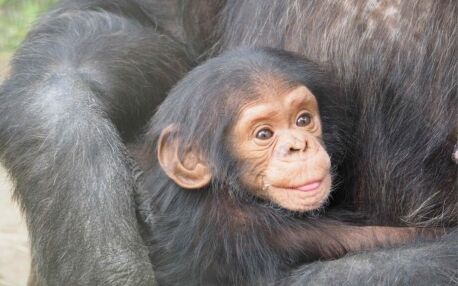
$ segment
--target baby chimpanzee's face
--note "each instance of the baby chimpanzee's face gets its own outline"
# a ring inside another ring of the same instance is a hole
[[[231,143],[233,154],[244,166],[244,173],[241,179],[243,184],[247,186],[254,195],[273,202],[288,210],[305,212],[319,208],[326,201],[331,188],[330,159],[322,143],[322,128],[316,98],[306,86],[299,86],[285,91],[265,91],[261,97],[242,106],[239,115],[232,130]]]

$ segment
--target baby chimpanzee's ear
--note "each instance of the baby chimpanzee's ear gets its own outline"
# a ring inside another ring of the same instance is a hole
[[[181,143],[179,139],[172,136],[176,128],[172,126],[170,126],[162,130],[157,146],[157,157],[160,165],[169,178],[173,180],[178,185],[186,189],[196,189],[204,187],[210,183],[212,175],[207,163],[203,160],[198,148],[186,148],[186,151],[180,154],[179,152]]]

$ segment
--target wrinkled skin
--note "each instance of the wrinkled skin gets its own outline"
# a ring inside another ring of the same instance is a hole
[[[313,210],[322,206],[327,199],[331,188],[330,160],[321,140],[322,133],[318,105],[314,96],[306,87],[300,86],[282,92],[275,89],[257,102],[250,102],[243,107],[237,120],[232,132],[235,157],[244,162],[249,162],[245,168],[247,172],[242,178],[243,183],[258,191],[257,195],[267,199],[287,209],[301,212]]]

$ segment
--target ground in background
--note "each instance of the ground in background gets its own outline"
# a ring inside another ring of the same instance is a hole
[[[21,286],[26,285],[30,267],[30,255],[27,231],[25,225],[24,220],[20,213],[19,208],[17,203],[12,201],[11,197],[13,187],[11,181],[8,179],[6,170],[0,164],[0,286]],[[0,56],[0,84],[7,73],[8,56]]]

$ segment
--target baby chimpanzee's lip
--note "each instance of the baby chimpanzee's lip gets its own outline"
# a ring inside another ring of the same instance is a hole
[[[294,189],[305,192],[308,192],[313,191],[317,189],[321,186],[321,180],[317,180],[310,183],[308,183],[304,185],[296,187],[294,187]]]
[[[294,186],[286,186],[288,187],[280,186],[274,186],[274,187],[287,190],[291,190],[305,192],[311,192],[316,190],[321,186],[323,179],[318,179],[316,180],[311,180],[308,182],[300,185]]]

